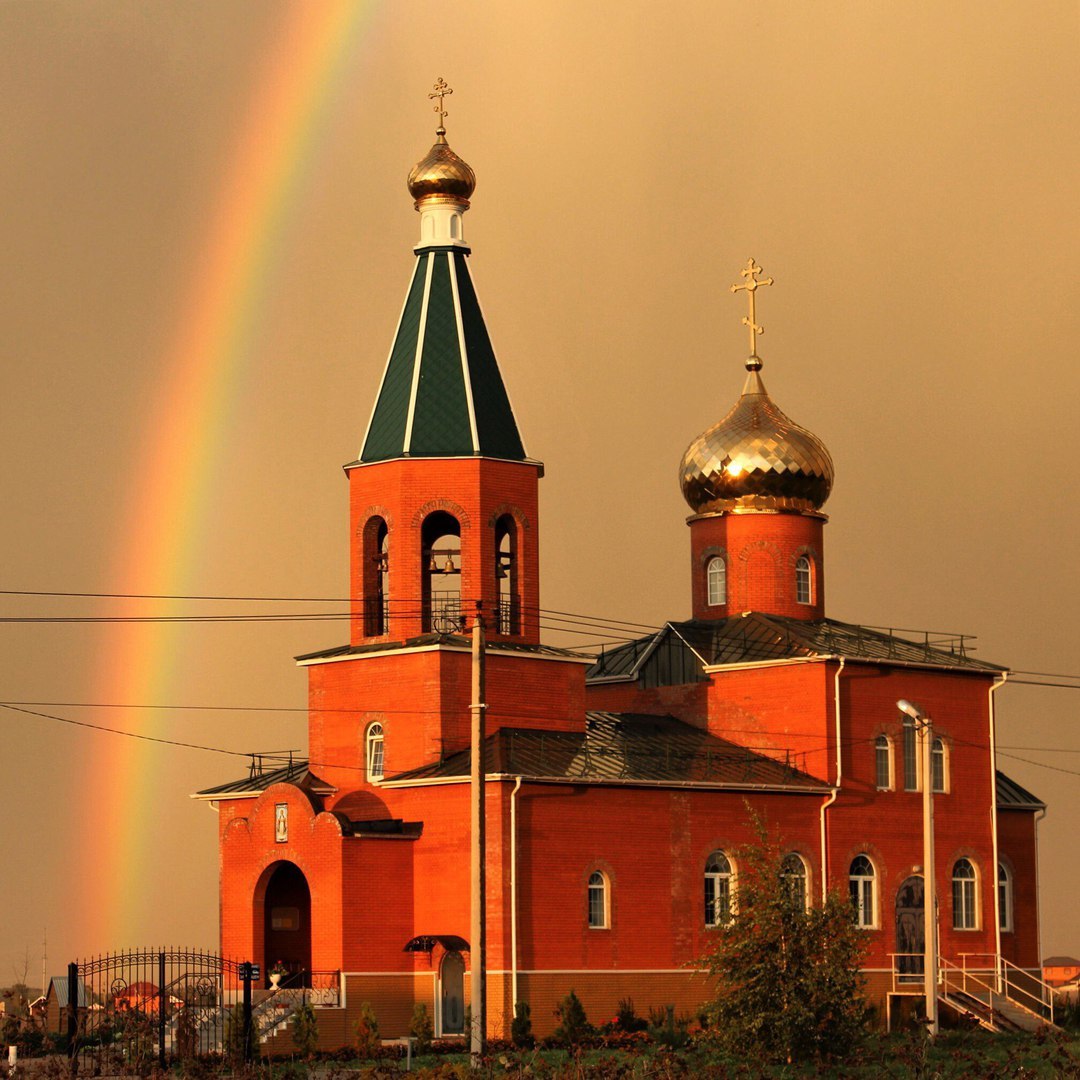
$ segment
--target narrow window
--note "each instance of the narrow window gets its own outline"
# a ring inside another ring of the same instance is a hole
[[[876,787],[880,790],[891,790],[893,785],[892,776],[892,747],[891,740],[885,735],[879,735],[875,742],[875,757]]]
[[[375,722],[368,727],[366,737],[366,754],[367,778],[369,782],[381,780],[384,772],[384,739],[382,723]]]
[[[389,633],[389,551],[388,528],[386,521],[380,517],[373,517],[364,526],[362,554],[363,560],[362,580],[363,588],[364,629],[367,636],[380,636]]]
[[[812,573],[810,559],[805,555],[798,558],[795,569],[796,599],[799,604],[812,604]]]
[[[906,791],[920,791],[917,744],[917,733],[914,718],[905,715],[903,719],[903,747],[904,787]]]
[[[498,598],[498,633],[506,635],[520,634],[519,568],[517,523],[512,515],[507,514],[499,518],[495,527],[495,562],[496,590]]]
[[[590,876],[588,884],[588,927],[593,928],[608,928],[609,922],[608,883],[604,874],[595,870]]]
[[[977,920],[976,891],[977,879],[975,870],[970,861],[964,857],[954,864],[952,878],[953,918],[953,928],[959,930],[977,930]]]
[[[999,923],[1001,931],[1013,932],[1013,899],[1012,876],[1005,864],[998,863],[998,893]]]
[[[717,556],[709,560],[707,567],[707,578],[708,600],[709,606],[719,606],[727,603],[726,563],[723,557]]]
[[[704,881],[705,926],[714,927],[727,923],[731,916],[731,892],[732,870],[730,861],[722,851],[713,851],[706,861]]]
[[[808,906],[807,874],[806,865],[801,857],[795,853],[790,853],[784,857],[781,866],[781,875],[785,892],[789,901],[796,910],[806,911]]]
[[[934,738],[932,743],[931,756],[932,791],[936,793],[944,793],[947,789],[947,772],[946,749],[942,739]]]
[[[859,855],[852,861],[849,871],[849,889],[856,925],[862,928],[873,928],[876,924],[876,887],[875,872],[872,862],[864,855]]]
[[[443,511],[436,511],[426,518],[421,529],[422,559],[422,623],[424,631],[445,634],[461,633],[464,629],[461,599],[461,542],[460,524],[453,516]]]

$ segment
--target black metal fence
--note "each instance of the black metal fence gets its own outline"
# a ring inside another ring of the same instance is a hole
[[[265,975],[254,965],[203,951],[156,949],[116,953],[68,964],[67,1001],[58,1002],[62,1009],[60,1030],[66,1033],[73,1071],[91,1075],[137,1073],[172,1060],[191,1060],[212,1056],[230,1056],[247,1062],[257,1055],[260,1041],[286,1025],[299,1005],[332,1006],[340,1004],[340,972],[294,972],[283,987],[264,989]]]

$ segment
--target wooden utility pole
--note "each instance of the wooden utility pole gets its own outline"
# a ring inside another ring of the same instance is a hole
[[[485,638],[481,611],[478,603],[472,631],[471,780],[471,1017],[470,1050],[474,1066],[478,1067],[483,1055],[486,1027],[486,901],[485,856],[486,833],[485,822],[485,768],[484,757],[486,696],[485,677]]]

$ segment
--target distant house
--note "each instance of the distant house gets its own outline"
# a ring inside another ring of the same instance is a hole
[[[1059,987],[1067,983],[1074,982],[1080,979],[1080,959],[1068,956],[1053,956],[1043,960],[1043,980],[1052,986]]]
[[[46,1030],[53,1032],[66,1031],[66,1012],[69,1002],[69,981],[67,976],[51,977],[44,999],[44,1010]],[[81,1015],[90,1006],[91,995],[86,983],[80,982],[77,987],[77,1007]]]

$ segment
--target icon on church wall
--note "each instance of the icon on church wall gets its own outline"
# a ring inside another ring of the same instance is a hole
[[[275,805],[275,839],[277,843],[286,843],[288,840],[288,804],[280,803]]]

